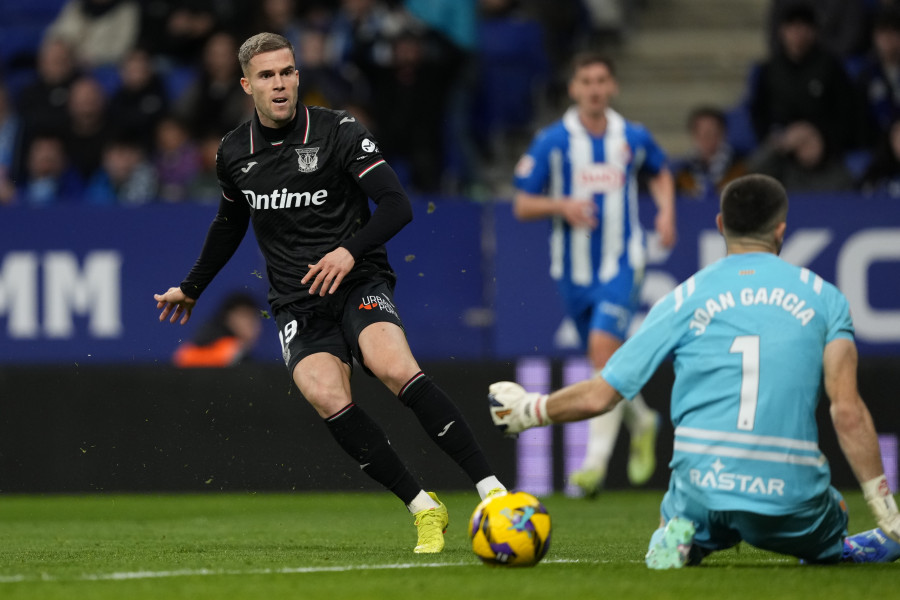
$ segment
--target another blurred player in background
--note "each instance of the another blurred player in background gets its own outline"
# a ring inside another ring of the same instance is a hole
[[[551,276],[556,280],[568,315],[573,319],[595,370],[602,369],[613,352],[622,344],[638,304],[645,263],[645,239],[638,217],[637,174],[642,169],[649,173],[649,190],[657,206],[656,229],[663,247],[673,247],[676,236],[673,177],[666,164],[665,155],[644,126],[627,121],[609,106],[618,89],[612,62],[599,54],[586,53],[575,56],[568,92],[575,104],[560,120],[540,131],[516,167],[514,212],[520,220],[551,218]],[[624,417],[631,434],[631,451],[628,466],[628,479],[636,486],[647,482],[655,470],[655,445],[659,416],[638,396],[629,404],[590,422],[590,438],[582,468],[571,475],[571,481],[591,497],[603,486],[618,431]]]
[[[645,563],[654,570],[698,564],[707,555],[745,541],[761,549],[797,557],[809,563],[889,562],[900,558],[900,515],[886,479],[872,417],[857,390],[857,353],[848,302],[840,291],[807,269],[788,264],[777,256],[784,242],[788,201],[783,185],[767,175],[748,175],[731,182],[724,190],[716,223],[726,242],[728,255],[687,279],[655,305],[635,335],[615,353],[600,375],[548,395],[528,393],[516,383],[503,382],[490,385],[491,413],[496,425],[511,434],[536,426],[587,419],[611,410],[625,399],[634,397],[666,357],[674,356],[675,381],[670,401],[675,434],[670,485],[662,502],[660,528],[652,535]],[[831,402],[830,413],[840,446],[860,484],[879,528],[847,537],[847,509],[839,492],[832,487],[828,461],[819,449],[816,410],[823,387]]]

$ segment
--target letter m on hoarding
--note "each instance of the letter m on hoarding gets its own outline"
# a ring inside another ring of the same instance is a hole
[[[73,336],[75,332],[73,317],[79,315],[88,317],[88,329],[91,336],[99,338],[119,337],[123,329],[121,317],[121,254],[111,250],[97,250],[87,253],[81,267],[75,253],[68,251],[47,252],[43,256],[43,334],[50,338],[64,338]],[[5,313],[8,319],[7,330],[11,338],[34,338],[39,336],[38,303],[38,268],[41,263],[39,255],[33,252],[13,252],[6,255],[0,267],[0,314]]]

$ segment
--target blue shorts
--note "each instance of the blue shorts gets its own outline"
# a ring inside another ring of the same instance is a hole
[[[641,279],[637,277],[633,271],[625,270],[619,276],[604,284],[596,284],[590,287],[578,286],[562,281],[558,282],[558,289],[563,301],[566,313],[575,323],[582,345],[586,348],[590,331],[603,331],[621,340],[625,340],[633,317],[639,307],[639,294],[641,286]]]
[[[666,522],[676,516],[690,519],[697,527],[693,545],[700,548],[704,556],[714,551],[730,548],[743,541],[761,549],[800,558],[812,563],[835,563],[840,561],[847,530],[848,517],[844,501],[840,493],[832,487],[797,512],[785,515],[767,515],[743,511],[709,510],[670,485],[661,505],[661,516]]]

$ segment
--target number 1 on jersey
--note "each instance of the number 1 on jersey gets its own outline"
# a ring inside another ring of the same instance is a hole
[[[758,400],[760,363],[759,346],[759,336],[736,336],[730,348],[730,353],[738,353],[742,355],[742,371],[740,395],[740,404],[737,429],[751,431],[754,427]]]

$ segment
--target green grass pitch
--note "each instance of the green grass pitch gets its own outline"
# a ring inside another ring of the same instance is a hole
[[[474,492],[440,494],[452,514],[445,552],[438,555],[414,555],[415,533],[411,518],[399,502],[387,493],[29,496],[0,496],[0,599],[259,599],[296,598],[424,600],[494,598],[568,598],[741,599],[866,597],[896,598],[898,565],[843,565],[835,567],[803,567],[791,559],[744,546],[708,557],[702,567],[660,572],[648,571],[641,562],[649,535],[656,526],[660,491],[626,492],[613,491],[591,501],[553,495],[542,499],[553,519],[553,540],[546,559],[535,568],[493,568],[482,565],[468,548],[467,521],[478,500]],[[874,526],[858,493],[848,493],[852,532]]]

